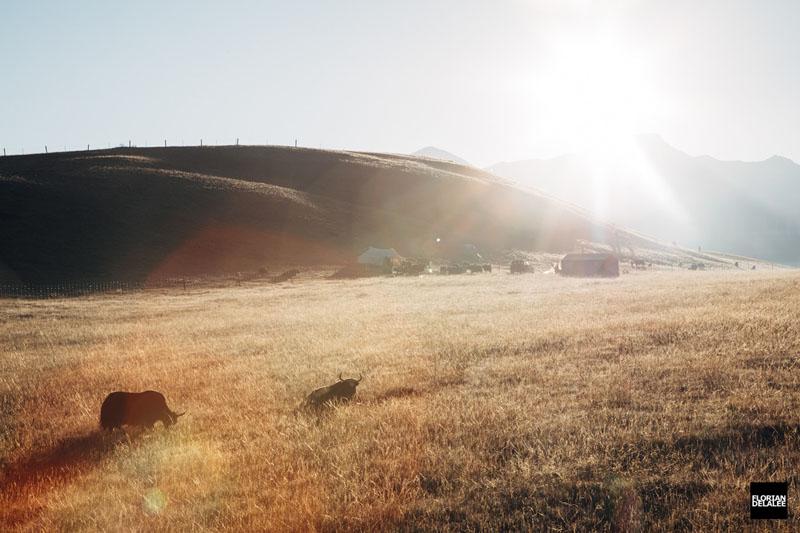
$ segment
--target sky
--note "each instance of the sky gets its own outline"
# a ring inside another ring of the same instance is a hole
[[[800,162],[800,2],[792,0],[618,1],[542,0],[475,1],[165,2],[61,2],[3,0],[0,19],[0,145],[12,154],[107,146],[136,145],[227,144],[293,144],[314,147],[408,153],[430,144],[448,150],[481,167],[502,161],[554,156],[587,148],[604,150],[612,140],[637,133],[658,133],[672,145],[693,155],[707,154],[721,159],[760,160],[778,154]]]

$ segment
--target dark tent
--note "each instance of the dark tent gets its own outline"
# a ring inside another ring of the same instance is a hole
[[[617,258],[612,254],[586,254],[572,253],[565,256],[561,259],[560,273],[569,276],[594,277],[615,277],[619,276],[619,263]]]

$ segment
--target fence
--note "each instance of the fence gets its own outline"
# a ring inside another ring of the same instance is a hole
[[[162,143],[160,141],[155,144],[152,144],[145,140],[144,144],[133,143],[132,140],[128,140],[127,145],[124,143],[106,143],[105,146],[100,144],[91,144],[81,145],[63,145],[43,144],[44,150],[43,152],[36,151],[40,148],[36,148],[27,152],[28,155],[47,154],[61,152],[73,152],[112,149],[125,148],[148,148],[161,147]],[[168,144],[168,140],[164,138],[163,143],[164,148],[171,147],[195,147],[199,145],[186,145],[184,140],[181,140],[180,144]],[[211,146],[201,138],[199,147]],[[25,148],[20,148],[16,155],[26,155]],[[2,147],[3,157],[8,156],[6,146]],[[235,142],[234,146],[240,146],[240,138],[235,138]],[[228,146],[226,145],[219,145],[219,141],[215,140],[213,146]],[[298,147],[298,140],[294,138],[294,147]],[[269,146],[269,139],[266,139],[264,146]],[[318,147],[322,150],[322,142]],[[281,145],[284,146],[291,146],[291,144]]]
[[[0,298],[54,298],[83,296],[97,294],[122,293],[140,291],[148,289],[175,288],[185,289],[194,282],[184,279],[161,279],[163,280],[135,281],[71,281],[44,283],[0,283]]]

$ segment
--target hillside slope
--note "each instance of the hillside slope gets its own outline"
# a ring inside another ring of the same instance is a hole
[[[283,147],[138,148],[6,157],[0,160],[0,279],[31,282],[90,279],[141,280],[155,277],[241,271],[275,263],[329,264],[349,261],[359,249],[368,245],[393,246],[403,254],[436,256],[448,245],[470,242],[490,257],[505,250],[570,251],[578,241],[657,248],[659,244],[591,220],[576,210],[553,199],[513,187],[486,172],[458,164],[410,156],[314,150]]]

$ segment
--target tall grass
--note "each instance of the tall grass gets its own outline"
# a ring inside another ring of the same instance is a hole
[[[503,529],[603,530],[738,529],[750,527],[747,503],[749,481],[789,480],[796,495],[800,445],[800,278],[795,272],[647,272],[610,280],[563,279],[545,275],[490,275],[263,284],[199,291],[131,294],[50,300],[7,300],[0,302],[0,462],[0,523],[11,529],[187,530],[192,529],[272,530]],[[98,429],[99,404],[110,390],[162,390],[173,409],[188,412],[174,428],[104,435]],[[355,402],[316,416],[296,410],[308,391],[334,381],[339,373],[365,376]]]

